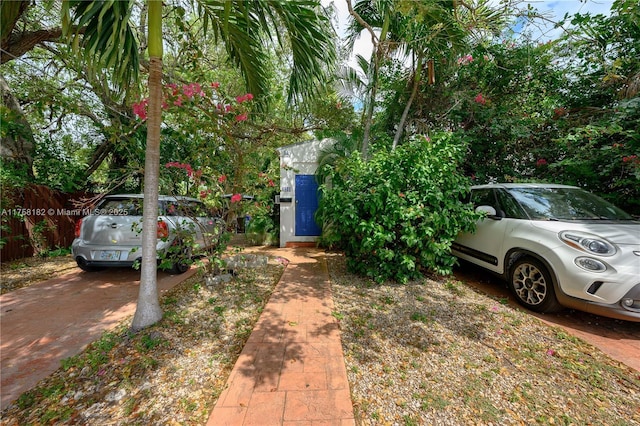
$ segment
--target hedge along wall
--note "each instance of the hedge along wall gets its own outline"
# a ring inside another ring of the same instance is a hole
[[[69,248],[74,238],[75,222],[86,214],[89,210],[77,206],[89,196],[84,193],[69,194],[60,192],[41,185],[30,185],[30,186],[11,191],[3,194],[1,240],[3,244],[0,250],[0,261],[4,262],[35,255],[57,248]]]

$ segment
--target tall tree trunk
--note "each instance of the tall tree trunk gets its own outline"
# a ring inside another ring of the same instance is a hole
[[[149,96],[147,128],[147,141],[145,157],[143,220],[142,239],[142,254],[141,275],[137,307],[132,324],[132,329],[136,331],[154,324],[160,320],[163,314],[160,306],[157,285],[157,231],[158,209],[159,172],[162,87],[162,0],[149,0],[149,26],[149,54],[150,58],[149,73]]]
[[[363,159],[367,160],[371,126],[375,107],[375,97],[377,93],[378,77],[380,62],[384,55],[383,48],[389,28],[390,22],[390,11],[388,6],[382,11],[384,18],[380,36],[378,40],[372,27],[359,16],[354,10],[352,6],[351,0],[347,0],[347,4],[349,12],[357,21],[371,33],[373,46],[372,57],[373,65],[369,74],[369,102],[364,116],[364,130],[361,151]]]
[[[402,135],[403,131],[410,108],[419,88],[420,83],[421,79],[421,73],[423,65],[422,57],[420,55],[414,76],[413,85],[410,97],[405,107],[394,138],[392,148],[393,152],[396,148]]]

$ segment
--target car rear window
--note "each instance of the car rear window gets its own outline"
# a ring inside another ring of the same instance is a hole
[[[106,215],[140,216],[142,215],[143,199],[139,198],[109,198],[102,201],[95,211],[95,214]]]
[[[124,197],[122,198],[107,198],[100,203],[94,214],[106,215],[143,216],[143,199],[134,197]],[[207,207],[201,202],[194,200],[186,200],[166,201],[167,200],[158,202],[158,215],[189,217],[204,217],[209,216]]]
[[[209,216],[206,206],[202,203],[197,201],[189,200],[181,200],[178,202],[167,202],[166,207],[166,214],[169,216],[196,217],[204,217]]]

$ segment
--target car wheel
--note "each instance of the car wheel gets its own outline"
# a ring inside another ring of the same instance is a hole
[[[545,313],[556,312],[562,309],[562,306],[558,303],[550,273],[546,267],[539,261],[529,257],[518,259],[512,266],[509,281],[510,287],[519,303],[531,310],[538,312]]]
[[[179,258],[172,266],[170,272],[176,274],[180,274],[184,273],[190,269],[191,263],[190,261],[192,253],[191,248],[187,247],[183,247],[180,253]]]

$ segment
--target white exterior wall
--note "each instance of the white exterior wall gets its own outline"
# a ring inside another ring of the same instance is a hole
[[[318,166],[318,156],[321,150],[331,145],[333,141],[329,139],[324,139],[320,141],[316,140],[310,141],[278,148],[280,155],[280,247],[285,247],[288,242],[314,242],[318,238],[314,236],[295,236],[295,208],[296,204],[295,189],[295,175],[314,175]]]

